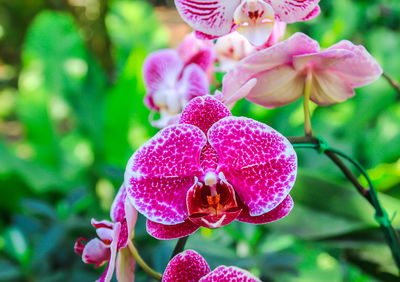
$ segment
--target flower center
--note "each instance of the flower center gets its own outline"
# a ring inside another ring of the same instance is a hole
[[[241,210],[236,199],[235,191],[232,186],[224,180],[221,180],[214,172],[208,172],[204,178],[204,183],[196,181],[196,182],[190,189],[187,194],[187,205],[189,213],[189,219],[194,223],[207,228],[218,228],[231,222],[240,214]]]

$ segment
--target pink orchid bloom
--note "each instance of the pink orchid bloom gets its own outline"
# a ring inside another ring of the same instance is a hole
[[[223,94],[222,101],[228,101],[232,103],[244,96],[233,97],[232,93],[239,89],[250,80],[256,79],[257,83],[247,94],[246,99],[260,105],[269,108],[279,107],[290,103],[301,97],[304,93],[306,77],[311,75],[310,99],[318,105],[328,105],[344,101],[355,95],[354,88],[361,87],[374,81],[382,74],[382,70],[378,63],[367,51],[362,45],[357,46],[345,39],[321,52],[318,42],[301,33],[296,33],[288,39],[267,49],[256,52],[238,63],[235,68],[227,73],[223,81]]]
[[[160,112],[160,120],[154,120],[151,116],[151,122],[154,127],[162,128],[173,123],[176,118],[188,101],[195,97],[209,94],[209,77],[213,76],[212,70],[215,57],[215,53],[212,47],[212,42],[205,42],[195,38],[192,33],[186,37],[177,50],[167,49],[157,51],[149,55],[146,59],[143,66],[144,80],[147,92],[144,101],[147,107],[156,112]]]
[[[294,185],[297,169],[297,157],[293,148],[289,141],[279,133],[267,125],[245,117],[233,117],[228,109],[216,98],[208,95],[194,98],[185,108],[178,124],[170,126],[162,130],[135,152],[128,163],[125,174],[125,183],[131,203],[147,218],[147,231],[154,237],[160,239],[170,239],[182,237],[193,233],[201,226],[209,228],[218,228],[228,224],[234,220],[256,224],[262,224],[280,219],[289,213],[293,205],[289,192]]]
[[[91,222],[99,238],[88,241],[84,238],[79,238],[75,244],[74,249],[75,253],[82,256],[82,260],[86,263],[95,264],[96,268],[102,266],[108,261],[107,267],[102,275],[97,281],[104,282],[110,281],[113,275],[116,257],[117,258],[116,267],[116,274],[119,282],[130,282],[134,280],[134,276],[135,260],[126,246],[131,239],[133,230],[137,219],[137,212],[127,198],[127,193],[124,185],[122,185],[112,205],[110,215],[113,222],[107,220],[97,221],[93,218]]]
[[[222,36],[236,30],[243,35],[254,45],[259,46],[264,44],[268,39],[272,31],[276,21],[291,23],[309,20],[319,15],[320,9],[318,5],[319,0],[216,0],[212,1],[206,0],[175,0],[176,7],[184,20],[204,38],[213,38]]]
[[[215,270],[211,271],[209,266],[203,257],[193,250],[187,250],[175,256],[168,264],[162,278],[162,282],[210,282],[214,281],[225,282],[237,281],[246,282],[259,282],[259,279],[249,272],[243,269],[232,266],[229,267],[225,266],[218,266]]]
[[[245,37],[236,31],[229,34],[221,37],[217,39],[215,46],[215,50],[217,55],[217,60],[219,63],[218,71],[227,72],[235,66],[237,62],[243,59],[258,50],[262,50],[278,43],[283,37],[285,33],[286,29],[286,23],[282,22],[276,22],[273,28],[270,36],[266,42],[262,46],[258,47],[253,46]]]

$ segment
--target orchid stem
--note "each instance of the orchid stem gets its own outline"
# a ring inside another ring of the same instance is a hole
[[[312,72],[311,70],[307,70],[306,79],[305,77],[304,96],[303,102],[304,116],[304,128],[305,136],[314,136],[311,124],[310,112],[310,108],[309,104],[311,91],[312,79]]]
[[[184,236],[186,237],[179,238],[179,239],[170,258],[170,260],[178,254],[183,251],[186,243],[189,237],[190,236]]]
[[[400,239],[398,233],[393,227],[386,212],[380,203],[372,182],[364,168],[355,160],[340,151],[330,147],[322,138],[318,138],[307,136],[303,137],[290,137],[288,138],[295,148],[309,148],[317,150],[321,154],[323,153],[331,159],[340,169],[350,182],[352,182],[359,193],[372,205],[375,210],[375,220],[379,223],[385,239],[392,253],[393,258],[400,273]],[[339,157],[341,157],[345,159],[355,166],[358,170],[367,180],[369,187],[365,188],[359,183],[358,179],[344,163]]]
[[[139,254],[137,250],[133,244],[132,241],[128,241],[128,247],[131,253],[141,268],[151,277],[158,281],[161,281],[162,279],[162,274],[159,273],[152,269],[142,258]]]

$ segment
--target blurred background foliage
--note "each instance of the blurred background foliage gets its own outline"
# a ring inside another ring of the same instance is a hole
[[[73,253],[73,245],[77,237],[95,237],[89,218],[106,219],[113,198],[122,181],[125,164],[132,153],[157,131],[148,124],[148,111],[141,103],[145,93],[141,71],[143,60],[150,51],[176,45],[190,29],[184,24],[173,7],[173,1],[83,0],[0,0],[0,281],[94,281],[102,272],[82,263],[81,258]],[[187,247],[198,250],[209,262],[212,268],[220,264],[235,265],[249,269],[265,281],[396,281],[397,271],[373,216],[373,210],[324,156],[301,148],[299,152],[300,172],[292,194],[296,205],[289,217],[274,223],[260,226],[236,223],[217,230],[203,229],[190,238]],[[313,107],[312,123],[315,131],[331,144],[358,159],[368,170],[379,191],[380,197],[396,228],[400,228],[400,217],[395,215],[400,207],[400,95],[382,78],[371,85],[357,90],[357,96],[344,103],[327,107]],[[343,38],[365,46],[377,59],[387,74],[400,81],[400,2],[396,0],[321,0],[322,15],[312,21],[290,25],[286,36],[296,31],[306,32],[326,47]],[[248,116],[267,123],[287,136],[302,135],[302,112],[301,100],[280,109],[268,110],[241,100],[234,109],[234,114]],[[135,242],[143,256],[153,267],[162,273],[176,241],[157,241],[145,233],[145,219],[140,216],[136,230]],[[143,272],[137,267],[137,281],[149,281]]]

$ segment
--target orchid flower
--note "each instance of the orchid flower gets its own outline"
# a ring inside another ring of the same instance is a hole
[[[294,149],[288,140],[269,126],[249,118],[231,116],[230,111],[217,99],[209,95],[194,98],[185,108],[178,124],[163,129],[134,153],[128,162],[125,174],[125,183],[130,200],[137,210],[147,218],[147,231],[154,237],[160,239],[171,239],[186,236],[194,232],[201,226],[209,228],[218,228],[228,224],[234,220],[256,224],[262,224],[280,219],[289,213],[293,205],[289,192],[294,185],[297,169],[297,159]]]
[[[249,272],[243,269],[232,266],[229,267],[225,266],[218,266],[215,270],[211,271],[209,266],[204,258],[196,252],[192,250],[187,250],[175,256],[168,264],[162,278],[162,282],[210,282],[214,281],[225,282],[237,281],[244,282],[259,282],[259,279]]]
[[[286,23],[282,22],[276,22],[273,28],[270,36],[268,40],[261,46],[257,48],[251,44],[249,42],[245,37],[236,31],[229,34],[221,37],[217,39],[215,46],[216,56],[217,54],[217,60],[219,63],[218,71],[227,72],[235,66],[237,62],[243,59],[258,50],[264,49],[276,44],[281,40],[285,33],[286,27]]]
[[[254,45],[259,46],[264,44],[268,39],[274,27],[276,21],[291,23],[309,20],[319,15],[320,9],[318,5],[319,0],[216,0],[212,1],[206,0],[175,0],[176,7],[184,20],[203,38],[214,38],[222,36],[236,30],[243,35]]]
[[[154,111],[160,113],[160,119],[156,120],[151,117],[150,119],[153,126],[161,128],[173,123],[176,118],[181,112],[186,103],[195,97],[205,95],[209,93],[209,81],[208,74],[212,78],[212,63],[214,62],[215,54],[212,46],[212,42],[206,42],[196,39],[192,34],[187,36],[177,50],[167,49],[157,51],[149,55],[146,59],[143,66],[144,80],[147,92],[144,101],[147,107]]]
[[[110,281],[113,275],[116,258],[116,274],[119,282],[130,282],[134,280],[134,276],[135,260],[126,246],[133,235],[133,229],[137,219],[137,211],[130,203],[127,197],[127,193],[124,185],[122,185],[112,205],[110,215],[113,222],[107,220],[97,221],[93,218],[91,222],[99,238],[88,241],[84,238],[79,238],[75,244],[74,249],[75,253],[82,256],[82,260],[86,263],[95,264],[96,268],[102,266],[108,261],[106,269],[98,281],[102,282],[106,282]]]
[[[341,102],[355,95],[354,88],[360,87],[375,81],[382,73],[382,69],[376,61],[362,45],[357,46],[345,39],[321,52],[318,42],[301,33],[296,33],[288,39],[267,49],[256,52],[239,62],[236,67],[227,73],[223,81],[223,93],[222,102],[227,100],[231,103],[244,96],[233,97],[232,93],[239,89],[250,80],[256,79],[257,83],[247,94],[246,99],[268,108],[272,108],[286,105],[300,98],[305,92],[305,86],[308,86],[310,99],[318,105],[327,105]]]

